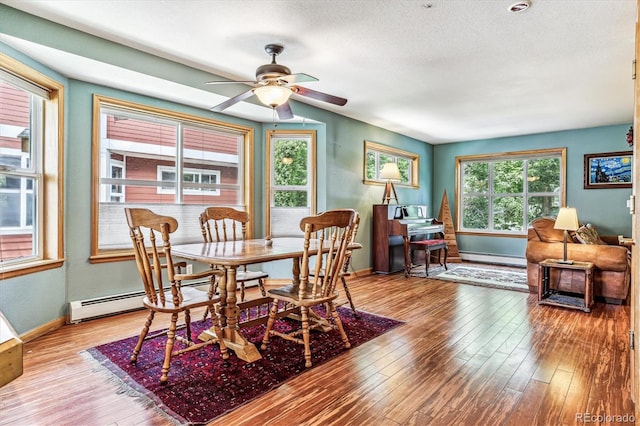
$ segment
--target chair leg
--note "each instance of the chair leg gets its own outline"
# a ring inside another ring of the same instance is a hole
[[[184,311],[185,319],[186,338],[189,345],[190,344],[192,343],[191,329],[190,324],[191,321],[190,312],[189,308]]]
[[[266,297],[267,296],[264,284],[264,281],[261,277],[259,280],[258,278],[258,285],[261,292],[262,297]]]
[[[429,274],[429,270],[430,262],[431,252],[429,248],[426,248],[425,251],[425,275],[427,278]]]
[[[444,249],[444,264],[445,270],[448,270],[447,265],[448,250],[448,246],[445,246]]]
[[[358,317],[358,313],[357,312],[354,304],[352,300],[352,297],[349,290],[345,279],[344,276],[341,276],[341,279],[345,293],[346,296],[348,300],[352,310],[354,314],[354,316]]]
[[[165,356],[163,366],[161,371],[161,375],[160,382],[165,385],[168,380],[168,373],[170,368],[170,364],[174,343],[177,323],[178,317],[178,313],[173,313],[171,317],[171,321],[169,329],[167,333],[167,339],[165,349]]]
[[[217,289],[217,280],[215,275],[210,276],[210,283],[209,287],[208,294],[209,299],[212,299]],[[204,312],[203,316],[202,321],[205,321],[207,317],[210,312],[210,308],[211,307],[207,306]],[[212,316],[214,315],[213,311],[211,311]],[[213,266],[210,268],[214,269]]]
[[[245,299],[245,284],[246,283],[242,282],[240,284],[240,300],[242,303]]]
[[[276,318],[277,311],[278,307],[278,300],[274,299],[270,310],[265,332],[262,341],[261,349],[263,350],[267,349],[267,346],[269,342],[270,333]]]
[[[132,355],[130,359],[130,363],[137,363],[137,357],[140,352],[143,343],[149,331],[151,325],[154,318],[155,312],[150,310],[148,315],[144,326],[140,334],[139,339],[135,347]]]
[[[333,303],[334,302],[329,302],[330,307],[330,311],[334,321],[337,327],[345,347],[347,349],[351,347],[348,337],[345,332],[343,326],[342,322]]]
[[[303,336],[304,349],[305,367],[311,367],[312,365],[311,359],[310,342],[309,317],[309,308],[303,305],[301,309],[302,336]]]

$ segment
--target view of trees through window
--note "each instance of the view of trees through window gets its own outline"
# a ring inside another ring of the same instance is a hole
[[[529,154],[510,158],[501,157],[477,159],[472,157],[468,159],[458,158],[458,177],[461,190],[458,205],[459,230],[506,233],[524,233],[532,220],[539,217],[556,215],[562,203],[561,197],[564,192],[564,152],[555,149],[553,153]]]
[[[410,152],[404,151],[388,146],[369,141],[365,141],[364,170],[364,183],[375,184],[386,182],[386,180],[381,178],[380,174],[385,164],[393,162],[397,164],[401,177],[400,181],[396,182],[396,184],[418,187],[418,155]]]
[[[266,180],[267,184],[266,229],[267,235],[274,237],[281,237],[300,236],[301,232],[298,226],[302,218],[315,213],[315,130],[269,130],[267,134]]]
[[[306,207],[308,202],[307,197],[308,193],[307,189],[308,179],[308,144],[306,140],[292,139],[277,139],[274,145],[274,172],[273,177],[275,186],[287,188],[274,190],[274,207]],[[303,188],[297,189],[291,188],[298,186]]]
[[[400,183],[409,184],[411,175],[411,163],[407,158],[393,156],[382,153],[377,153],[373,151],[368,151],[366,155],[366,176],[372,180],[383,180],[379,176],[384,164],[392,162],[397,163],[401,178]]]

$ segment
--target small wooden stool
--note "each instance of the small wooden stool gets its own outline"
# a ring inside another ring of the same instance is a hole
[[[443,266],[444,266],[446,271],[448,269],[446,264],[448,253],[448,248],[446,240],[442,239],[426,239],[428,240],[412,241],[410,242],[410,246],[412,250],[425,250],[425,275],[428,276],[428,272],[429,268],[431,253],[437,251],[438,255],[438,263]],[[444,250],[444,264],[440,262],[440,255],[442,250]]]

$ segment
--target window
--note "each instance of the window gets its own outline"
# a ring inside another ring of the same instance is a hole
[[[556,215],[560,206],[564,204],[565,185],[566,149],[556,149],[461,157],[456,157],[458,198],[457,203],[458,232],[485,233],[512,235],[525,235],[529,223],[537,217]]]
[[[111,178],[117,180],[124,179],[124,162],[112,159],[110,163],[111,167]],[[110,188],[109,198],[111,202],[124,202],[124,185],[118,184],[119,185],[113,184]]]
[[[184,194],[198,194],[200,193],[212,196],[220,195],[220,190],[215,188],[220,179],[220,171],[216,170],[208,170],[186,169],[183,172],[183,182],[199,183],[212,185],[209,187],[184,187]],[[158,166],[158,179],[163,182],[173,183],[175,180],[176,173],[174,168],[163,166]],[[158,188],[158,193],[169,194],[175,193],[175,189],[173,185]]]
[[[0,151],[0,280],[60,266],[63,258],[62,235],[62,217],[57,214],[44,214],[44,205],[51,212],[62,212],[62,112],[63,86],[5,55],[0,54]]]
[[[415,188],[419,188],[418,169],[418,155],[373,142],[365,141],[365,145],[364,184],[382,184],[386,183],[386,179],[381,179],[379,175],[385,163],[396,162],[402,179],[395,185],[403,185],[410,186]]]
[[[251,180],[245,175],[251,171],[250,163],[253,139],[253,129],[104,97],[96,95],[94,101],[94,163],[96,190],[91,262],[110,261],[128,255],[131,245],[123,207],[142,207],[177,218],[180,226],[172,238],[173,243],[199,241],[201,237],[198,216],[205,206],[225,206],[251,211],[248,204]]]
[[[268,131],[267,136],[267,149],[268,155],[267,170],[267,234],[273,237],[292,236],[300,236],[302,232],[298,225],[302,218],[310,215],[315,214],[315,131],[295,131]]]

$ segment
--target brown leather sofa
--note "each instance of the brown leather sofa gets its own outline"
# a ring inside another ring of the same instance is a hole
[[[617,237],[600,237],[607,244],[589,244],[575,243],[570,236],[567,240],[567,258],[573,260],[593,262],[595,266],[593,282],[594,297],[604,298],[607,303],[621,304],[625,302],[629,293],[630,283],[630,260],[628,251],[625,247],[618,245]],[[553,229],[555,220],[551,218],[541,218],[533,221],[528,231],[528,238],[526,250],[527,276],[529,291],[537,294],[538,278],[538,263],[547,258],[556,259],[563,259],[563,230]],[[584,283],[584,274],[580,271],[562,270],[558,284],[558,290],[579,293],[583,293]]]

